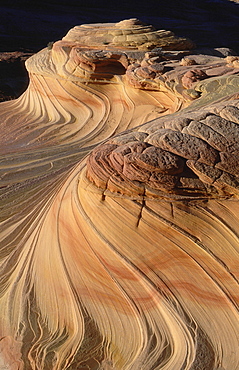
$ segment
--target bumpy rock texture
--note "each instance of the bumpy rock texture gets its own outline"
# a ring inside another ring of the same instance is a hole
[[[17,99],[0,104],[1,143],[0,176],[1,216],[0,366],[12,369],[132,369],[235,370],[239,368],[238,337],[238,309],[239,297],[238,276],[239,244],[238,235],[239,209],[238,194],[239,78],[238,58],[227,49],[210,50],[207,55],[197,50],[191,41],[164,30],[158,31],[134,18],[113,24],[80,25],[70,30],[65,37],[28,59],[26,63],[30,78],[29,88]]]

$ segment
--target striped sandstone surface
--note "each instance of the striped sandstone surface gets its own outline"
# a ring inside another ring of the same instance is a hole
[[[66,36],[26,60],[30,81],[27,89],[18,99],[0,103],[1,149],[0,176],[1,213],[0,248],[1,277],[0,292],[0,369],[100,369],[235,370],[239,368],[238,317],[239,290],[238,283],[239,242],[238,237],[239,208],[238,197],[239,112],[238,89],[239,58],[226,49],[211,50],[207,55],[197,50],[191,41],[164,30],[158,31],[134,18],[116,23],[81,25],[70,30]]]

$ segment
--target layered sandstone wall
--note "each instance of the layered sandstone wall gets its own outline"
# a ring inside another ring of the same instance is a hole
[[[239,253],[238,230],[238,149],[239,117],[238,86],[239,58],[227,48],[210,50],[207,54],[195,49],[194,43],[167,30],[157,30],[135,18],[114,23],[81,25],[70,30],[65,37],[32,56],[26,62],[30,80],[29,86],[20,98],[0,103],[1,150],[0,173],[1,178],[0,199],[0,262],[1,266],[0,301],[0,366],[12,369],[98,369],[237,370],[239,366],[238,339],[238,265]]]

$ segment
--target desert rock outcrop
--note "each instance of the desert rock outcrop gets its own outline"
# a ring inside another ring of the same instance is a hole
[[[238,317],[239,292],[238,281],[239,242],[238,237],[239,208],[238,195],[238,137],[239,133],[238,70],[237,58],[225,49],[212,50],[206,55],[195,48],[191,40],[176,37],[169,31],[158,31],[134,18],[113,24],[80,25],[70,30],[63,39],[52,44],[27,60],[30,82],[29,87],[18,99],[0,103],[1,148],[0,173],[1,177],[0,284],[0,365],[14,370],[21,369],[96,369],[235,370],[239,368]]]

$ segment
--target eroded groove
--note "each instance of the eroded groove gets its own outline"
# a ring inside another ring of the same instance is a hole
[[[239,245],[238,240],[238,135],[239,112],[238,93],[238,57],[220,56],[197,54],[190,39],[176,37],[171,31],[157,30],[134,18],[116,23],[76,26],[62,39],[28,59],[26,64],[30,75],[30,85],[20,98],[0,104],[1,146],[0,172],[1,180],[1,227],[0,366],[22,370],[106,369],[111,370],[212,370],[221,368],[235,370],[239,369],[238,316],[239,289],[238,284]]]

